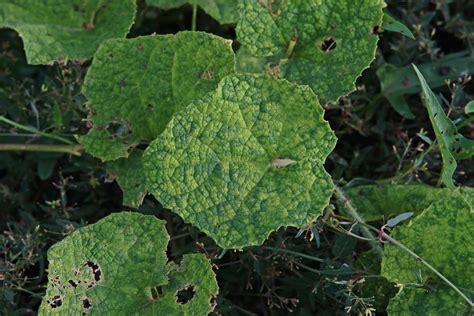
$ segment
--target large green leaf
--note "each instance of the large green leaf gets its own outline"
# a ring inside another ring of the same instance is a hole
[[[205,232],[224,248],[234,248],[261,244],[270,232],[287,225],[302,226],[319,216],[329,201],[333,188],[332,180],[323,167],[325,159],[335,146],[336,137],[323,117],[323,111],[311,89],[294,85],[284,80],[279,80],[262,75],[233,75],[223,79],[215,92],[195,102],[174,116],[166,129],[145,151],[143,161],[148,188],[162,204]]]
[[[447,188],[441,189],[424,185],[385,185],[381,186],[371,185],[365,185],[351,188],[346,190],[346,194],[361,215],[368,221],[372,221],[379,220],[383,218],[387,219],[391,217],[402,213],[409,212],[420,213],[433,203],[453,196],[461,196],[474,204],[474,189],[466,187],[462,188]]]
[[[81,137],[80,141],[89,153],[104,160],[113,160],[129,156],[129,151],[142,142],[149,142],[158,136],[163,130],[174,112],[179,110],[194,100],[215,89],[221,78],[234,72],[235,60],[230,41],[210,34],[199,32],[182,32],[175,35],[148,36],[131,39],[111,40],[104,43],[99,49],[85,80],[84,94],[89,98],[90,117],[93,127],[86,136]]]
[[[145,0],[148,5],[156,6],[164,9],[168,9],[177,8],[185,4],[193,5],[195,2],[205,11],[212,17],[220,23],[224,24],[229,23],[235,23],[238,18],[238,13],[237,8],[238,0]]]
[[[423,258],[468,296],[472,297],[474,285],[474,237],[473,214],[472,203],[468,203],[463,197],[456,196],[442,199],[434,203],[407,225],[399,225],[393,230],[392,237],[405,245]],[[382,264],[382,274],[401,286],[401,292],[390,302],[388,310],[391,315],[463,315],[467,310],[467,305],[463,298],[419,261],[395,245],[387,244],[385,248]]]
[[[200,315],[205,315],[212,310],[209,302],[218,290],[217,283],[209,261],[201,254],[184,255],[181,266],[171,263],[167,265],[166,249],[169,238],[164,226],[164,222],[153,217],[140,214],[123,212],[113,214],[92,225],[79,229],[54,246],[48,251],[49,267],[49,281],[45,296],[39,311],[40,315],[171,315],[191,315],[195,312]],[[177,292],[191,286],[195,293],[191,300],[182,305],[176,301]]]
[[[123,158],[107,163],[107,170],[112,179],[116,180],[123,192],[123,200],[122,204],[129,207],[138,208],[142,203],[147,191],[144,179],[145,179],[142,163],[142,159],[143,151],[139,150],[135,150],[128,158]]]
[[[280,64],[274,64],[273,73],[296,83],[309,85],[320,98],[325,101],[335,101],[339,96],[344,95],[354,90],[354,81],[374,58],[378,36],[374,30],[381,26],[383,14],[384,0],[359,0],[356,5],[351,5],[345,0],[291,0],[267,2],[251,0],[241,0],[240,7],[241,17],[237,26],[237,33],[239,41],[256,56],[272,56]]]
[[[135,0],[108,1],[102,0],[47,0],[43,1],[33,0],[0,0],[0,27],[9,27],[14,29],[19,33],[23,40],[27,58],[30,64],[43,64],[62,59],[86,60],[92,56],[102,41],[112,38],[122,38],[126,36],[133,22],[136,7]]]
[[[422,74],[414,64],[414,68],[422,87],[422,98],[429,114],[430,120],[432,124],[440,150],[443,162],[441,177],[441,181],[448,187],[455,187],[452,178],[457,167],[456,159],[466,159],[471,158],[474,154],[474,140],[467,139],[458,132],[456,127],[452,121],[448,118],[435,95],[428,85]]]

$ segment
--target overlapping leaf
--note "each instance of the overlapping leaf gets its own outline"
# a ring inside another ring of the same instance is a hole
[[[181,266],[168,264],[165,252],[169,238],[164,227],[164,222],[153,217],[134,213],[115,213],[92,225],[79,229],[51,248],[48,253],[49,265],[49,283],[39,313],[43,315],[171,315],[176,314],[191,315],[195,312],[200,315],[205,315],[212,310],[210,303],[213,296],[217,294],[217,283],[209,262],[202,254],[184,255]],[[178,303],[176,296],[177,292],[188,287],[193,287],[194,295],[188,302]]]
[[[92,56],[101,42],[107,39],[125,37],[131,27],[135,13],[135,0],[110,1],[98,0],[55,0],[44,1],[32,0],[0,0],[0,27],[9,27],[15,29],[23,39],[27,58],[30,64],[44,64],[61,59],[87,60]]]
[[[112,179],[115,179],[118,183],[123,192],[123,200],[122,204],[129,207],[138,208],[142,203],[147,191],[144,179],[145,179],[142,163],[142,159],[143,151],[139,150],[135,150],[128,158],[123,158],[107,163],[107,169]]]
[[[467,202],[463,197],[453,196],[435,202],[420,215],[408,224],[395,227],[392,236],[423,258],[468,296],[473,296],[471,291],[474,286],[474,251],[471,246],[474,242],[473,210],[472,204]],[[389,303],[388,313],[395,315],[462,315],[469,310],[466,303],[461,296],[420,262],[395,245],[387,244],[382,263],[382,274],[401,286],[401,292]]]
[[[237,8],[238,0],[146,0],[148,5],[156,6],[164,9],[168,9],[177,8],[185,4],[193,5],[195,1],[204,11],[205,11],[216,20],[222,24],[231,23],[235,23],[238,18],[238,13]]]
[[[454,187],[454,183],[452,178],[457,167],[456,159],[466,159],[471,158],[474,154],[474,140],[466,139],[465,137],[458,133],[457,129],[453,122],[447,117],[437,99],[435,95],[432,91],[421,73],[416,66],[413,66],[421,84],[423,100],[429,114],[430,120],[432,124],[440,150],[443,162],[441,177],[441,181],[448,187]]]
[[[381,86],[381,92],[387,99],[391,105],[398,113],[406,118],[411,119],[415,117],[403,95],[419,93],[421,89],[420,83],[411,66],[398,68],[391,64],[383,64],[377,71],[377,76],[379,77]],[[417,66],[426,79],[429,86],[434,89],[445,85],[446,80],[451,79],[455,79],[462,75],[474,73],[474,60],[471,56],[469,50],[457,53],[449,54],[433,62],[422,64]]]
[[[383,219],[387,219],[396,215],[407,212],[414,212],[416,216],[433,203],[454,196],[459,196],[464,198],[469,201],[474,205],[474,189],[466,187],[460,188],[447,188],[441,189],[423,185],[385,185],[381,186],[371,185],[365,185],[351,188],[346,191],[348,197],[361,215],[368,221],[373,221]]]
[[[297,83],[309,85],[320,98],[325,101],[335,101],[339,96],[344,95],[354,90],[354,84],[355,80],[374,58],[378,37],[376,33],[382,23],[384,0],[359,0],[356,5],[350,5],[344,0],[306,1],[300,0],[268,1],[242,0],[239,9],[241,17],[237,26],[237,33],[239,41],[256,56],[271,56],[278,61],[273,66],[272,73]]]
[[[104,160],[113,160],[128,156],[131,149],[142,142],[149,142],[161,133],[174,112],[182,108],[193,100],[215,89],[221,78],[234,72],[235,62],[231,42],[210,34],[198,32],[182,32],[175,35],[148,36],[129,39],[107,41],[99,49],[85,80],[84,94],[88,97],[91,114],[89,118],[93,124],[93,128],[80,141],[89,153]]]
[[[145,151],[143,161],[148,188],[163,205],[181,215],[185,221],[192,223],[205,232],[224,248],[234,248],[261,244],[270,232],[287,225],[301,226],[318,217],[327,205],[333,189],[333,184],[323,165],[326,157],[334,148],[336,139],[328,124],[323,118],[323,111],[311,89],[294,85],[284,80],[278,80],[262,75],[233,75],[223,79],[215,92],[195,102],[174,116],[166,129]]]

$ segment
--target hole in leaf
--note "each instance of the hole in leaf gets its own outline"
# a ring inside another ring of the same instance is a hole
[[[48,303],[51,307],[52,308],[57,308],[61,306],[63,304],[64,298],[58,295],[53,297],[49,300],[48,299]]]
[[[374,26],[372,30],[372,34],[376,35],[380,34],[381,30],[381,29],[379,25],[375,25],[377,26]]]
[[[97,282],[101,280],[101,273],[102,275],[101,269],[99,265],[95,263],[90,261],[86,261],[84,265],[85,266],[89,268],[94,276],[95,281],[97,281]]]
[[[132,132],[132,131],[125,122],[119,122],[115,121],[117,122],[112,122],[106,125],[105,128],[110,135],[111,138],[121,138],[129,136]]]
[[[155,107],[151,104],[148,104],[146,109],[148,112],[152,112],[154,108]]]
[[[163,296],[163,290],[161,286],[156,286],[158,287],[153,287],[150,289],[152,301],[153,300],[155,301],[159,299]]]
[[[321,50],[325,52],[333,51],[337,46],[337,44],[334,38],[332,37],[328,37],[321,43],[320,48]]]
[[[73,280],[68,280],[68,283],[74,288],[76,288],[78,286],[78,282],[77,282]]]
[[[185,304],[189,302],[194,296],[195,292],[194,287],[191,285],[187,287],[176,292],[176,298],[178,303],[181,304]]]
[[[125,79],[124,81],[123,79],[119,82],[120,88],[124,89],[126,85]]]
[[[92,303],[90,299],[88,298],[84,298],[82,301],[82,305],[84,309],[88,310],[88,309],[92,308]]]

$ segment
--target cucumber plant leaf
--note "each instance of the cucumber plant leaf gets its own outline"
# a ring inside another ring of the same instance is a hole
[[[302,226],[317,218],[328,204],[333,188],[331,178],[324,169],[324,161],[335,145],[336,137],[323,117],[323,111],[310,87],[299,87],[288,82],[263,75],[230,75],[222,80],[216,91],[193,103],[174,116],[163,133],[145,151],[143,162],[148,189],[166,208],[170,209],[206,233],[224,248],[236,248],[261,244],[271,232],[282,226]]]
[[[222,24],[226,24],[235,23],[238,19],[238,13],[237,8],[238,0],[148,0],[145,2],[149,5],[159,7],[163,9],[170,9],[177,8],[185,4],[193,5],[195,1],[206,13],[207,13],[213,18]]]
[[[239,5],[239,10],[241,14],[236,30],[239,41],[256,56],[270,56],[274,61],[273,72],[276,76],[283,77],[293,82],[309,85],[321,100],[329,102],[335,101],[339,97],[353,91],[355,87],[354,82],[364,69],[368,67],[375,55],[376,46],[378,39],[377,30],[382,25],[383,8],[386,4],[381,0],[365,0],[354,6],[348,5],[346,0],[306,1],[297,0],[271,1],[264,5],[262,1],[248,0],[242,0]]]
[[[175,35],[146,36],[137,38],[106,41],[98,50],[86,77],[83,92],[89,100],[90,115],[89,119],[93,125],[88,134],[78,139],[89,153],[105,161],[128,157],[130,151],[140,143],[151,141],[162,132],[174,112],[179,110],[195,99],[215,89],[221,78],[235,71],[235,58],[231,46],[231,41],[204,32],[181,32]]]
[[[144,179],[145,177],[142,164],[142,160],[143,150],[136,150],[127,158],[123,158],[113,161],[107,163],[107,171],[111,178],[116,180],[123,192],[123,200],[122,204],[130,207],[137,208],[142,204],[143,200],[147,193],[147,191]]]
[[[474,189],[466,187],[450,188],[439,188],[423,185],[366,185],[346,189],[347,196],[364,219],[368,221],[374,221],[388,218],[407,212],[414,212],[416,216],[419,214],[433,203],[453,196],[461,196],[474,204]]]
[[[439,145],[443,163],[441,177],[441,181],[448,187],[454,187],[454,183],[452,178],[457,167],[456,159],[466,159],[471,158],[474,154],[474,140],[467,139],[458,132],[454,123],[448,118],[435,95],[426,82],[422,74],[414,64],[414,68],[422,87],[422,98],[427,110],[435,133],[436,139]]]
[[[191,315],[192,309],[202,316],[213,310],[209,303],[218,290],[216,279],[208,259],[201,254],[184,255],[181,266],[167,262],[166,250],[169,239],[164,222],[154,217],[137,213],[122,212],[112,214],[96,223],[77,230],[63,240],[52,247],[48,252],[49,266],[48,287],[39,311],[39,315],[79,315],[83,314],[106,315],[155,315],[174,314],[178,311],[185,315]],[[182,304],[177,301],[176,294],[186,287],[192,287],[195,294],[190,300]]]
[[[474,257],[474,250],[470,245],[474,244],[473,213],[472,204],[468,203],[463,197],[453,196],[436,201],[418,216],[406,225],[402,224],[394,228],[392,237],[406,246],[424,259],[456,286],[470,296],[469,290],[474,287],[474,265],[472,261]],[[388,309],[389,314],[406,315],[416,315],[420,314],[433,315],[463,315],[468,309],[464,299],[419,261],[405,252],[397,246],[389,243],[385,247],[382,265],[382,274],[390,280],[400,285],[401,291],[396,297],[391,300]]]
[[[128,32],[133,22],[136,9],[136,0],[109,1],[99,0],[53,0],[49,2],[33,0],[0,0],[0,27],[8,27],[14,29],[19,33],[23,40],[27,59],[29,64],[44,64],[63,59],[70,59],[82,61],[89,59],[93,55],[100,43],[107,39],[114,38],[124,38]]]

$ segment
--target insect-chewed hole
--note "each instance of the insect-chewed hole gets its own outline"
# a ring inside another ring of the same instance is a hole
[[[56,308],[60,307],[63,303],[64,302],[64,298],[61,296],[57,295],[51,298],[51,299],[47,301],[51,308]]]
[[[92,273],[96,282],[100,281],[101,279],[102,272],[100,266],[96,263],[90,261],[86,261],[84,264],[84,266],[88,267]]]
[[[105,128],[108,133],[110,138],[121,138],[129,136],[132,132],[132,131],[129,127],[125,122],[119,122],[115,121],[106,125]]]
[[[377,35],[381,33],[381,27],[379,25],[375,25],[372,29],[372,34]]]
[[[82,299],[82,307],[87,310],[90,310],[88,309],[92,308],[92,301],[88,298],[87,297]]]
[[[334,38],[330,36],[329,36],[321,43],[320,48],[323,52],[327,52],[335,50],[337,46],[337,44]]]
[[[153,287],[150,289],[151,295],[151,299],[154,301],[156,301],[160,299],[163,295],[163,290],[161,286],[156,286],[158,287]]]
[[[176,299],[179,304],[185,304],[189,302],[194,296],[195,292],[194,287],[191,285],[176,292]]]
[[[152,104],[148,104],[146,108],[147,112],[153,112],[154,106]]]
[[[68,283],[74,288],[76,288],[77,287],[79,283],[76,281],[72,280],[68,280]]]

